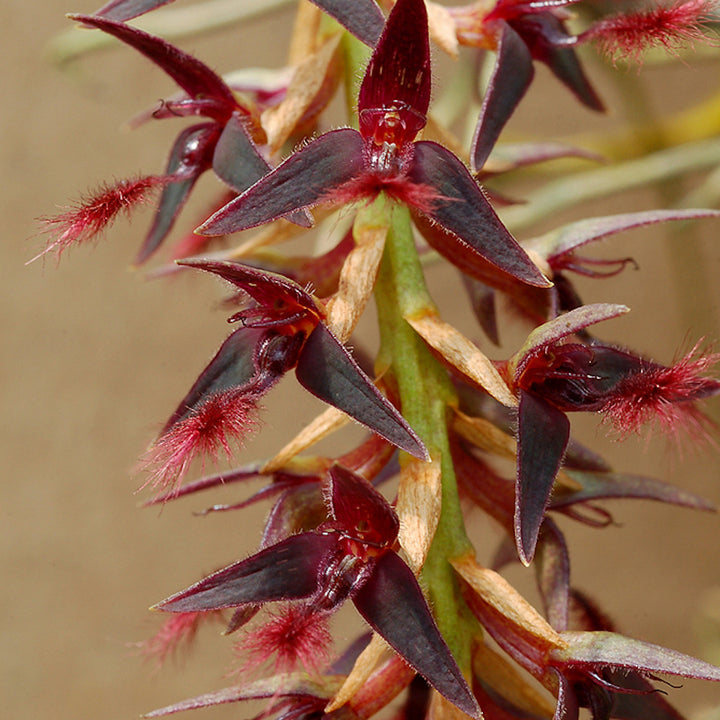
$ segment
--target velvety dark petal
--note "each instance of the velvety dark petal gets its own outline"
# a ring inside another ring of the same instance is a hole
[[[396,109],[403,128],[397,135],[397,144],[411,140],[425,124],[431,90],[431,79],[427,13],[424,0],[398,0],[389,15],[382,35],[370,60],[359,92],[358,101],[360,132],[368,139],[372,138],[377,127],[377,118],[368,113],[392,108]]]
[[[363,170],[363,141],[359,133],[350,129],[340,129],[326,133],[294,153],[280,165],[207,220],[196,232],[206,235],[223,235],[251,228],[271,221],[322,201],[323,197],[344,183],[358,176]]]
[[[410,568],[394,552],[388,552],[378,558],[371,576],[354,594],[352,598],[357,609],[370,626],[415,670],[432,686],[452,703],[472,717],[479,718],[481,714],[477,703],[449,649],[439,631],[420,588]]]
[[[186,417],[210,395],[222,392],[230,388],[243,386],[252,382],[258,371],[254,361],[256,350],[265,332],[261,329],[240,328],[229,336],[223,343],[211,361],[201,374],[166,424],[162,432],[166,432],[174,425]]]
[[[383,30],[385,23],[385,17],[376,3],[372,0],[310,0],[336,20],[352,34],[370,47],[375,47]]]
[[[397,538],[399,527],[399,521],[395,512],[384,497],[363,477],[339,465],[334,465],[329,470],[330,484],[329,498],[333,517],[338,527],[345,535],[376,546],[391,546]]]
[[[112,0],[92,15],[104,17],[103,18],[110,20],[120,22],[129,20],[174,1],[172,0]]]
[[[442,199],[438,199],[432,212],[429,216],[492,264],[507,273],[531,285],[547,288],[550,284],[505,227],[495,213],[478,185],[462,162],[447,149],[432,141],[421,141],[414,144],[415,156],[409,175],[415,183],[432,187]]]
[[[317,589],[318,576],[323,560],[335,547],[338,541],[338,535],[322,535],[310,532],[292,536],[245,559],[216,572],[182,591],[157,604],[156,609],[173,612],[201,611],[234,607],[249,603],[262,603],[308,597]]]
[[[245,126],[245,122],[241,114],[236,112],[228,119],[216,145],[211,166],[216,175],[239,193],[243,192],[273,169],[260,153]]]
[[[559,469],[569,439],[570,425],[567,416],[553,406],[525,391],[521,391],[518,412],[518,452],[515,509],[515,537],[520,559],[526,565],[530,563],[534,554],[539,532],[555,478]]]
[[[217,143],[212,162],[212,167],[216,175],[239,193],[243,192],[271,171],[272,167],[260,152],[251,137],[241,113],[236,112],[228,120]],[[307,211],[302,210],[291,214],[286,219],[304,227],[310,227],[313,219]]]
[[[545,610],[546,617],[551,626],[558,631],[567,630],[568,620],[570,566],[568,549],[563,535],[551,518],[545,518],[541,528],[535,561],[539,588]]]
[[[215,112],[207,112],[208,116],[227,118],[238,106],[234,96],[221,77],[203,63],[159,37],[152,35],[130,25],[91,15],[71,14],[70,18],[108,33],[137,50],[162,69],[184,90],[192,97],[203,96],[216,100]]]
[[[317,314],[317,307],[311,295],[295,282],[281,275],[238,262],[197,259],[185,259],[177,262],[181,265],[196,268],[217,275],[248,294],[261,306],[271,307],[280,301],[305,309],[312,313]]]
[[[296,369],[296,375],[300,383],[313,394],[325,402],[341,410],[371,430],[412,455],[426,461],[429,457],[424,445],[396,408],[380,393],[369,377],[365,375],[347,350],[334,336],[326,326],[320,323],[308,338],[300,354]]]
[[[497,50],[497,56],[493,73],[484,97],[473,140],[471,152],[471,165],[474,172],[482,169],[503,128],[527,90],[534,76],[534,72],[531,54],[524,42],[508,23],[504,23],[501,37]]]
[[[720,667],[664,647],[633,639],[611,632],[598,631],[596,632],[567,632],[561,633],[564,642],[562,646],[550,650],[548,662],[556,667],[571,666],[575,668],[584,668],[595,669],[602,667],[636,670],[646,674],[665,674],[720,682]]]
[[[219,134],[219,128],[214,122],[186,128],[178,137],[171,150],[166,169],[166,175],[178,178],[164,187],[152,225],[137,255],[135,262],[138,266],[146,261],[158,248],[171,230],[175,221],[197,180],[210,166],[213,149]]]
[[[491,175],[510,171],[539,163],[561,158],[582,158],[598,162],[603,162],[603,156],[589,150],[561,143],[551,142],[533,142],[529,141],[521,143],[504,143],[494,149],[492,156],[492,168],[487,168],[477,173],[478,179]]]
[[[587,107],[596,111],[604,111],[604,105],[588,80],[574,50],[569,47],[562,47],[557,44],[568,37],[561,21],[548,12],[543,14],[526,15],[510,21],[514,28],[530,48],[533,57],[547,65],[554,75]]]

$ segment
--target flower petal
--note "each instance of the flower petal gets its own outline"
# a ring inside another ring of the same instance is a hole
[[[428,216],[455,235],[463,243],[469,246],[485,260],[509,274],[531,285],[548,288],[549,283],[495,214],[481,189],[460,160],[442,145],[429,141],[421,141],[414,144],[415,156],[409,175],[416,184],[429,186],[437,191],[439,198]]]
[[[323,535],[311,532],[292,536],[247,558],[210,575],[182,591],[158,603],[154,608],[171,612],[182,612],[208,610],[235,607],[246,604],[305,598],[313,594],[317,588],[319,574],[323,560],[336,546],[339,535]]]
[[[568,87],[580,102],[590,109],[601,112],[605,109],[601,100],[588,80],[573,48],[559,46],[568,36],[561,21],[548,12],[540,14],[526,15],[510,21],[514,28],[521,36],[529,47],[534,58],[544,63],[559,80]]]
[[[579,489],[560,493],[553,496],[550,506],[555,509],[561,509],[579,503],[600,499],[623,498],[643,499],[659,501],[699,510],[714,511],[715,507],[710,501],[686,490],[652,478],[636,475],[611,472],[594,472],[575,470],[565,467],[565,473],[579,485]]]
[[[539,532],[555,478],[560,467],[569,438],[570,426],[565,414],[550,404],[521,389],[518,418],[518,454],[515,509],[515,537],[519,555],[522,563],[529,566],[534,554]]]
[[[142,264],[156,251],[167,236],[200,175],[210,167],[213,149],[220,132],[216,123],[206,123],[185,129],[178,137],[171,150],[166,169],[166,175],[172,180],[163,189],[151,227],[146,236],[135,260],[136,265]]]
[[[427,15],[424,0],[397,0],[386,22],[384,31],[370,60],[361,85],[358,98],[358,108],[360,116],[360,132],[367,138],[372,138],[375,126],[373,111],[384,111],[395,107],[404,126],[399,142],[412,140],[420,129],[425,125],[431,90],[430,58]]]
[[[267,698],[296,697],[318,698],[325,701],[332,697],[342,682],[342,676],[324,675],[320,677],[310,677],[306,672],[287,675],[277,675],[207,693],[145,714],[144,718],[162,717],[179,712],[247,700],[255,700]]]
[[[382,33],[385,23],[385,18],[377,4],[372,0],[310,0],[316,5],[336,20],[352,34],[368,46],[375,47]]]
[[[534,71],[531,54],[524,42],[508,23],[504,23],[501,38],[498,46],[496,63],[484,98],[473,140],[471,152],[472,168],[474,172],[482,169],[505,124],[526,92],[534,76]]]
[[[399,412],[379,391],[370,379],[362,371],[345,347],[338,341],[327,327],[320,323],[309,336],[300,353],[296,369],[296,377],[305,388],[325,402],[341,410],[385,439],[419,459],[428,459],[428,454],[422,442]]]
[[[102,17],[79,14],[69,14],[69,18],[103,31],[113,36],[137,50],[168,74],[176,83],[192,97],[204,96],[216,101],[216,107],[211,116],[226,118],[231,112],[239,107],[233,94],[221,77],[203,63],[159,37],[152,35],[132,26]]]
[[[370,578],[357,590],[352,598],[355,605],[362,616],[401,656],[441,694],[451,702],[472,717],[479,718],[481,714],[477,703],[449,649],[438,629],[415,577],[409,567],[394,552],[388,552],[378,558]]]
[[[392,546],[398,536],[399,524],[398,517],[385,498],[363,477],[337,464],[329,469],[330,484],[329,501],[333,518],[344,535],[368,544],[385,547]]]
[[[626,305],[598,303],[582,306],[549,321],[538,327],[530,333],[519,351],[510,359],[508,369],[511,376],[518,377],[524,368],[525,361],[543,348],[555,343],[564,338],[599,322],[617,317],[630,311]]]
[[[345,128],[328,132],[294,153],[276,168],[211,217],[195,231],[202,235],[223,235],[251,228],[271,221],[303,208],[317,204],[335,188],[359,175],[363,167],[363,140],[357,131]]]

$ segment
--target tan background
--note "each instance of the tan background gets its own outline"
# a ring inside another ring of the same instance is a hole
[[[122,220],[97,248],[71,251],[56,270],[53,262],[23,265],[41,247],[33,217],[50,213],[103,180],[159,170],[179,125],[156,123],[128,135],[117,130],[123,121],[174,89],[164,76],[129,50],[95,55],[63,74],[48,64],[40,49],[66,24],[65,10],[92,12],[97,2],[85,0],[7,0],[0,5],[2,40],[0,201],[3,221],[0,392],[3,481],[1,512],[0,703],[7,718],[129,718],[169,702],[221,686],[230,656],[227,641],[209,632],[193,659],[156,673],[126,646],[152,633],[157,621],[145,608],[213,568],[248,552],[257,541],[262,513],[200,519],[192,516],[205,500],[170,505],[162,512],[138,509],[132,464],[226,333],[222,314],[212,308],[219,293],[204,277],[150,283],[126,271],[149,217],[141,217],[132,228]],[[708,629],[702,614],[720,613],[720,530],[717,516],[640,503],[615,507],[619,526],[603,531],[569,526],[575,583],[594,594],[627,634],[709,658]],[[716,224],[703,230],[702,253],[694,269],[713,289],[711,306],[698,307],[690,329],[679,318],[662,239],[657,231],[614,239],[606,246],[611,255],[634,254],[643,269],[609,281],[584,284],[586,301],[623,301],[633,308],[632,316],[604,328],[606,338],[627,343],[666,362],[699,336],[720,337],[717,279],[720,263]],[[581,419],[580,430],[601,452],[615,452],[617,468],[669,478],[720,502],[718,450],[672,459],[661,442],[628,441],[619,447],[606,440],[592,419]],[[182,45],[221,71],[244,65],[278,65],[287,43],[290,14],[271,22],[253,22],[238,32],[188,40]],[[267,401],[266,430],[248,450],[248,457],[266,456],[320,409],[288,381]],[[539,125],[557,130],[601,122],[578,109],[568,94],[547,83],[539,85],[512,125],[515,131]],[[697,98],[716,77],[711,67],[662,75],[651,70],[640,76],[660,106],[684,88]],[[720,704],[720,688],[688,681],[672,700],[692,713]],[[432,284],[447,317],[465,309],[451,290],[457,285],[452,271],[435,272]],[[618,211],[657,205],[655,196],[628,196],[611,206]],[[243,717],[242,707],[206,712],[204,717]],[[697,280],[684,274],[678,284],[691,299]]]

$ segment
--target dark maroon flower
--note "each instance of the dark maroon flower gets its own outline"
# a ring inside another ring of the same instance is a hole
[[[153,223],[136,258],[137,265],[146,261],[166,238],[197,180],[206,171],[211,169],[223,180],[238,192],[244,191],[272,168],[254,143],[264,139],[257,120],[253,118],[253,108],[241,105],[226,82],[205,64],[161,38],[119,21],[146,11],[160,4],[134,3],[111,3],[103,16],[75,14],[68,16],[88,27],[100,29],[136,49],[171,77],[185,93],[182,97],[165,101],[154,117],[203,116],[211,121],[188,127],[181,132],[171,149],[164,176],[166,182]],[[309,218],[303,213],[291,216],[293,221],[308,226]]]
[[[302,601],[308,612],[321,617],[333,612],[349,598],[362,616],[410,666],[450,701],[475,718],[480,714],[474,697],[437,627],[413,573],[395,551],[399,527],[398,517],[382,495],[360,476],[336,464],[330,470],[326,496],[330,518],[315,531],[294,535],[247,558],[213,574],[158,604],[157,609],[173,612],[207,611],[280,601]]]
[[[624,435],[638,430],[640,425],[655,418],[667,431],[676,432],[680,427],[702,429],[704,416],[694,403],[720,392],[720,381],[703,375],[718,359],[717,355],[694,356],[695,349],[673,366],[666,367],[624,350],[598,343],[582,344],[565,340],[570,336],[597,322],[617,316],[628,310],[622,305],[589,305],[580,307],[541,326],[531,333],[522,349],[507,363],[505,370],[509,383],[519,399],[518,418],[518,450],[515,521],[516,541],[521,560],[527,564],[532,559],[539,529],[555,478],[559,469],[569,440],[570,426],[566,413],[577,411],[602,412]]]
[[[384,397],[322,320],[322,310],[311,295],[287,278],[229,261],[187,261],[181,264],[217,274],[251,297],[255,305],[232,316],[229,322],[240,322],[242,326],[228,337],[166,424],[147,457],[146,465],[155,471],[148,482],[162,488],[171,486],[175,489],[191,460],[196,456],[222,448],[230,455],[230,440],[247,434],[258,400],[288,371],[294,368],[299,382],[314,395],[345,412],[395,445],[420,458],[428,457],[423,444],[394,406]]]
[[[474,257],[532,285],[547,286],[546,280],[500,221],[477,184],[461,161],[441,145],[428,141],[414,142],[415,135],[424,127],[430,98],[430,61],[426,12],[423,0],[399,0],[390,14],[385,29],[369,62],[359,93],[359,132],[351,129],[333,130],[312,141],[214,215],[197,230],[202,234],[221,235],[251,228],[321,202],[343,202],[373,199],[381,192],[409,207],[447,231],[446,245],[452,245],[452,252]]]

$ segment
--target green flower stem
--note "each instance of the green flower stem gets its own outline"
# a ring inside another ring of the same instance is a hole
[[[384,254],[375,290],[381,339],[378,368],[395,380],[404,416],[423,441],[432,457],[440,459],[442,478],[442,509],[435,536],[423,569],[423,580],[440,629],[461,668],[470,672],[470,640],[477,632],[477,627],[470,617],[460,596],[456,577],[448,560],[474,552],[466,533],[459,500],[455,473],[450,453],[447,426],[448,407],[456,401],[455,393],[446,371],[403,317],[433,310],[434,306],[428,293],[414,242],[409,210],[381,197],[364,212],[383,214],[389,227]]]

